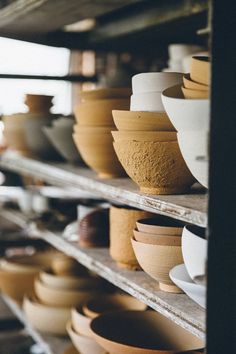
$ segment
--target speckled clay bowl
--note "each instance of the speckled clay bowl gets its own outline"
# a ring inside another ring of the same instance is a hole
[[[114,125],[108,126],[82,126],[78,124],[74,125],[74,132],[77,134],[91,133],[96,134],[105,134],[103,133],[111,134],[111,131],[116,129],[115,128]]]
[[[94,319],[91,324],[91,328],[95,339],[100,345],[104,347],[109,354],[174,354],[188,352],[204,347],[204,342],[165,317],[154,311],[147,311],[143,312],[137,311],[121,311],[123,312],[115,313],[105,314]]]
[[[131,89],[129,88],[100,88],[96,89],[84,91],[83,90],[80,94],[82,101],[101,100],[105,99],[124,98],[129,98],[129,97],[132,93]]]
[[[127,141],[150,142],[154,142],[159,141],[157,142],[176,141],[177,139],[177,133],[175,132],[167,132],[161,131],[163,132],[142,131],[112,131],[111,133],[113,137],[115,142],[123,141]]]
[[[162,245],[177,246],[181,246],[181,237],[179,236],[158,235],[142,232],[135,229],[133,231],[135,240],[139,242],[141,242],[149,244]]]
[[[197,56],[192,58],[190,70],[190,76],[192,80],[196,82],[201,84],[208,85],[210,84],[210,66],[211,66],[209,57],[199,56]]]
[[[181,154],[177,141],[160,142],[158,141],[136,141],[124,140],[114,142],[114,148],[119,159],[126,172],[130,177],[140,188],[141,192],[148,194],[180,194],[188,191],[190,187],[194,182],[194,179],[187,167]]]

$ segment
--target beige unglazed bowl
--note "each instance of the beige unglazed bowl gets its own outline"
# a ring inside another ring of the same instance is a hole
[[[209,86],[207,85],[201,84],[194,81],[190,78],[190,74],[185,74],[183,77],[183,79],[184,87],[191,90],[206,91],[208,92],[209,90]]]
[[[82,126],[78,124],[77,124],[75,125],[74,126],[74,131],[76,134],[91,133],[104,133],[111,134],[111,131],[115,129],[114,125],[108,126]]]
[[[182,237],[178,236],[158,235],[154,234],[147,233],[139,231],[136,229],[133,230],[134,235],[134,239],[139,242],[150,244],[158,245],[177,246],[181,246],[181,238]]]
[[[181,154],[177,141],[169,141],[165,142],[153,141],[133,141],[126,140],[122,141],[117,141],[113,143],[117,155],[120,162],[131,179],[140,187],[140,191],[147,194],[181,194],[187,192],[192,184],[194,183],[194,178],[188,169],[186,164]]]
[[[88,101],[83,103],[79,106],[75,108],[75,116],[77,121],[79,125],[94,126],[109,126],[113,125],[112,110],[116,109],[121,110],[128,110],[129,108],[130,100],[126,98],[120,99],[108,99],[96,100]]]
[[[181,88],[184,96],[187,99],[208,99],[209,97],[209,91],[205,91],[195,90],[189,89],[182,86]]]
[[[139,242],[132,238],[131,242],[137,259],[140,265],[145,272],[153,278],[159,282],[160,289],[167,292],[179,293],[183,292],[175,286],[169,277],[169,271],[175,266],[183,263],[183,258],[181,248],[181,246],[171,246],[150,244]]]
[[[48,306],[43,304],[39,302],[39,300],[34,297],[30,296],[25,296],[23,303],[23,309],[28,320],[32,325],[37,330],[51,334],[58,335],[63,335],[63,336],[67,334],[66,328],[66,324],[70,318],[71,312],[70,308],[66,307]]]
[[[136,131],[175,131],[175,129],[166,113],[164,112],[151,112],[131,111],[117,110],[113,110],[112,113],[114,122],[118,130],[123,131],[131,131],[129,130]]]
[[[174,132],[170,132],[160,131],[162,132],[157,131],[151,132],[153,131],[112,131],[111,133],[113,137],[115,142],[124,141],[136,141],[143,142],[147,141],[151,142],[158,141],[160,142],[165,141],[176,141],[177,139],[177,133],[173,131]]]
[[[103,133],[85,133],[81,134],[73,134],[73,138],[78,149],[83,159],[87,165],[97,172],[100,178],[106,178],[121,177],[125,175],[125,173],[117,157],[112,144],[113,143],[113,139],[111,134]]]
[[[180,221],[161,215],[156,215],[155,217],[142,219],[138,220],[136,223],[138,231],[146,233],[148,233],[156,235],[181,236],[183,231],[184,223]]]
[[[80,94],[82,101],[101,100],[106,99],[129,98],[132,93],[132,92],[131,88],[127,88],[126,87],[122,88],[101,88],[90,90],[85,90],[80,93]]]
[[[80,334],[87,337],[92,337],[92,333],[90,327],[91,322],[92,320],[91,318],[86,316],[83,311],[83,306],[81,305],[77,307],[72,309],[71,312],[71,317],[72,325],[76,333]]]
[[[211,69],[210,58],[205,56],[198,56],[194,57],[194,55],[191,62],[190,71],[190,78],[194,81],[201,84],[206,85],[210,85],[210,71]]]

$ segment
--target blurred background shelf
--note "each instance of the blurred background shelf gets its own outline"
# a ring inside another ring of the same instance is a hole
[[[50,80],[61,81],[65,81],[77,83],[83,82],[81,83],[88,82],[95,82],[97,81],[97,77],[95,76],[88,76],[76,75],[56,76],[36,75],[30,75],[12,74],[0,74],[0,79],[15,79],[40,80]]]

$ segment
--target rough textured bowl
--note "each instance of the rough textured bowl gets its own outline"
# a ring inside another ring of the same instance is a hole
[[[139,231],[156,235],[182,236],[183,226],[184,226],[183,222],[164,216],[160,215],[156,215],[155,217],[143,219],[138,220],[136,224],[137,226],[138,231]]]
[[[104,133],[111,134],[111,131],[115,129],[114,125],[108,126],[84,126],[77,124],[75,125],[74,126],[74,131],[76,134],[91,133],[95,134],[97,133],[102,134]]]
[[[67,335],[66,328],[66,324],[70,318],[71,312],[70,308],[64,307],[49,306],[41,304],[35,297],[25,296],[23,304],[23,308],[28,321],[29,321],[34,328],[40,331],[45,332],[49,334],[60,335]]]
[[[176,293],[182,292],[173,283],[169,277],[169,271],[175,266],[179,264],[183,263],[183,259],[182,255],[181,246],[169,246],[155,245],[138,242],[133,238],[131,241],[137,259],[139,263],[143,270],[153,278],[159,282],[160,289],[164,291]]]
[[[92,321],[91,327],[94,337],[98,343],[102,346],[111,354],[174,354],[188,352],[204,347],[204,342],[155,311],[147,311],[143,312],[137,311],[121,311],[123,312],[115,313],[105,314],[96,318]]]
[[[31,94],[27,94],[26,97],[25,102],[26,104],[29,108],[29,112],[32,113],[48,113],[52,105],[52,102],[53,96],[43,95]]]
[[[72,309],[71,314],[72,325],[76,333],[77,332],[79,334],[84,335],[82,336],[92,337],[92,334],[90,326],[92,319],[86,316],[83,311],[82,306],[82,305],[78,307]]]
[[[52,260],[51,267],[53,272],[58,275],[82,275],[87,274],[87,269],[79,263],[73,258],[61,254],[56,257]]]
[[[184,96],[187,99],[208,99],[209,97],[209,91],[204,91],[189,89],[182,86],[181,88]]]
[[[132,89],[134,94],[138,93],[155,92],[162,92],[165,88],[178,84],[180,84],[182,81],[183,74],[179,73],[171,72],[173,73],[153,72],[150,72],[146,73],[141,73],[133,76],[132,79]]]
[[[179,236],[158,235],[154,234],[153,234],[141,232],[135,229],[133,231],[135,240],[139,242],[150,244],[158,245],[177,246],[181,246],[181,237]]]
[[[169,117],[172,123],[178,132],[187,131],[193,131],[200,130],[209,131],[210,107],[210,101],[207,99],[185,99],[181,90],[181,86],[178,85],[167,89],[162,93],[162,99],[165,110]]]
[[[91,299],[84,304],[83,309],[84,314],[88,317],[92,319],[100,315],[105,313],[118,311],[125,310],[137,310],[142,311],[146,310],[147,307],[148,306],[131,296],[127,295],[117,294],[107,295]]]
[[[112,110],[116,109],[121,110],[128,110],[130,105],[130,99],[104,99],[102,100],[94,100],[86,102],[75,108],[75,116],[77,121],[79,125],[94,126],[109,126],[113,125]]]
[[[116,261],[117,265],[124,268],[133,269],[140,269],[140,267],[135,256],[131,243],[131,239],[133,235],[133,230],[135,226],[136,221],[141,218],[150,217],[152,214],[148,212],[130,208],[128,207],[116,207],[114,206],[110,208],[110,247],[109,251],[112,258]]]
[[[115,153],[112,143],[113,143],[113,139],[111,134],[102,134],[84,133],[82,134],[74,134],[73,137],[76,145],[83,159],[87,165],[97,172],[100,178],[110,178],[124,176],[125,173]]]
[[[68,322],[66,328],[72,342],[80,354],[104,354],[106,353],[105,349],[104,349],[92,338],[87,337],[75,332],[74,328],[72,326],[71,322]]]
[[[175,129],[169,119],[169,118],[165,112],[155,112],[129,111],[113,110],[112,113],[114,122],[118,130],[125,131],[131,131],[129,130],[136,131],[174,131]]]
[[[185,132],[181,132],[177,134],[178,138],[178,143],[183,157],[188,167],[192,174],[204,187],[208,188],[208,170],[209,166],[208,147],[208,141],[209,137],[207,132],[201,131],[187,131]]]
[[[183,264],[176,266],[170,271],[169,275],[173,282],[187,294],[190,298],[201,306],[201,307],[206,308],[206,287],[202,285],[197,284],[193,282],[188,273],[184,264]]]
[[[132,92],[130,88],[98,88],[98,89],[83,91],[80,94],[82,101],[88,101],[93,100],[121,98],[129,98]]]
[[[112,131],[111,133],[113,137],[115,142],[120,141],[128,141],[126,140],[133,141],[140,141],[138,142],[146,141],[153,142],[158,141],[160,142],[165,141],[163,142],[170,141],[176,141],[177,139],[177,133],[175,132],[169,132],[161,131],[163,132],[141,131]]]
[[[130,141],[116,141],[113,145],[120,162],[129,176],[140,188],[141,192],[148,194],[179,194],[187,192],[192,184],[194,183],[194,179],[187,167],[182,156],[177,142],[172,141],[168,142]]]
[[[161,98],[161,92],[147,92],[143,93],[136,93],[131,96],[130,101],[130,111],[138,111],[157,112],[162,112],[165,110],[164,109]]]
[[[188,272],[191,278],[195,281],[195,276],[206,275],[207,246],[207,242],[205,234],[206,229],[198,226],[189,225],[184,227],[183,231],[182,240],[182,252],[185,265]]]
[[[198,83],[206,85],[210,85],[210,66],[211,66],[209,57],[205,57],[195,56],[192,58],[190,70],[190,76],[192,80]]]
[[[184,87],[188,89],[194,90],[205,91],[209,91],[209,86],[207,85],[200,84],[192,80],[191,81],[190,74],[185,74],[183,77],[183,79]]]

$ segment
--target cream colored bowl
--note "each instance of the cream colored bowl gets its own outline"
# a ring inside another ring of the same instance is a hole
[[[80,334],[87,337],[92,337],[92,333],[90,327],[90,326],[92,319],[86,316],[86,315],[83,313],[82,305],[72,309],[71,314],[72,325],[76,333]]]
[[[154,234],[147,233],[138,231],[139,230],[134,229],[133,231],[134,235],[134,239],[139,242],[150,244],[158,245],[175,246],[181,246],[181,238],[182,237],[178,236],[158,235]]]

